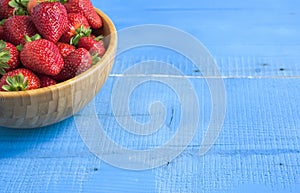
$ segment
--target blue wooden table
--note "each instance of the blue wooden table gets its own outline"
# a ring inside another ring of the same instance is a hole
[[[148,45],[141,46],[118,53],[112,72],[103,88],[85,109],[67,120],[48,127],[30,130],[14,130],[0,127],[0,193],[35,192],[113,193],[117,192],[140,193],[195,193],[232,193],[249,192],[300,193],[300,64],[300,2],[295,0],[257,0],[249,1],[227,0],[200,1],[195,0],[179,1],[180,0],[124,1],[119,0],[101,1],[93,0],[94,5],[110,16],[120,34],[121,46],[130,46],[122,38],[126,37],[126,30],[136,33],[136,38]],[[206,53],[185,46],[181,38],[194,38],[205,46],[211,54],[205,56],[206,62],[218,68],[196,66],[185,53],[199,53],[199,57]],[[155,42],[148,33],[156,37],[163,33],[165,28],[171,34],[164,36],[167,41]],[[138,30],[148,28],[150,23],[155,31],[147,30],[144,41]],[[178,39],[175,49],[162,46],[171,42],[174,37]],[[106,136],[107,141],[96,135],[100,126]],[[160,148],[174,139],[178,140],[169,146],[163,152]],[[116,150],[108,141],[113,142],[123,148]],[[159,150],[156,154],[147,155],[150,149]],[[94,148],[88,139],[94,139]],[[201,148],[209,150],[199,154]],[[212,83],[216,80],[223,80],[215,83],[222,89]],[[128,105],[123,97],[129,97]],[[182,125],[184,133],[178,133]],[[165,108],[159,108],[158,104],[163,104]],[[135,86],[135,81],[143,83]],[[134,89],[130,94],[130,84]],[[216,136],[206,136],[210,132]],[[131,150],[138,153],[130,155]],[[181,45],[184,53],[179,52]],[[154,121],[154,125],[146,124]],[[98,126],[94,124],[96,118]]]

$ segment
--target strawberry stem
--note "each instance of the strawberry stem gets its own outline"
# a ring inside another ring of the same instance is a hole
[[[3,90],[8,91],[25,91],[27,89],[29,80],[23,77],[25,76],[21,73],[20,74],[12,76],[8,76],[6,79],[6,81],[7,85],[3,85],[2,88]]]
[[[0,74],[3,75],[6,73],[5,69],[9,68],[9,65],[7,64],[11,57],[10,54],[10,49],[6,49],[6,43],[4,41],[0,40]]]

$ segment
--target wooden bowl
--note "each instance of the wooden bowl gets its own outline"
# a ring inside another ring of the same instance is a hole
[[[96,8],[97,13],[103,18],[103,26],[102,31],[105,37],[105,40],[108,39],[107,44],[107,51],[98,63],[85,72],[69,80],[49,87],[33,90],[14,92],[0,92],[0,126],[11,128],[35,128],[50,125],[61,121],[71,116],[77,112],[90,102],[99,91],[105,82],[110,72],[114,62],[114,58],[116,53],[117,41],[116,29],[109,17]]]

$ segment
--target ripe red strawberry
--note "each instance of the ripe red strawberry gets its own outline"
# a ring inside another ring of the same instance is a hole
[[[57,84],[55,83],[57,82],[48,76],[44,75],[40,75],[39,77],[40,81],[40,86],[41,88],[46,87],[53,85]]]
[[[90,36],[87,36],[94,39],[98,38],[93,34],[90,34]]]
[[[30,16],[13,16],[6,20],[3,26],[4,34],[4,40],[11,43],[15,45],[25,44],[26,40],[25,42],[24,36],[26,35],[31,37],[37,33],[37,31],[32,21]]]
[[[17,68],[19,66],[20,62],[19,57],[19,53],[17,49],[13,44],[0,40],[0,74],[3,75],[7,72]]]
[[[72,44],[74,43],[72,43],[74,40],[71,41],[72,37],[76,41],[78,42],[78,39],[83,36],[89,36],[91,32],[89,24],[85,17],[82,14],[78,13],[69,13],[68,16],[68,27],[67,31],[63,34],[60,40],[62,42]]]
[[[28,14],[27,10],[27,6],[28,0],[0,0],[0,8],[1,6],[0,13],[0,20],[8,18],[14,15],[26,15]]]
[[[20,69],[16,69],[5,74],[0,80],[0,91],[19,91],[30,90],[40,88],[40,81],[39,79],[34,73],[27,69],[23,68],[18,68]]]
[[[42,2],[49,1],[47,0],[29,0],[29,2],[27,4],[27,10],[30,16],[32,14],[32,10],[34,7]]]
[[[60,42],[56,42],[58,43],[56,44],[59,50],[59,51],[62,56],[62,57],[66,57],[68,55],[72,52],[76,50],[77,49],[73,46],[72,45]]]
[[[3,40],[4,38],[4,31],[3,26],[6,20],[7,19],[3,19],[1,20],[0,21],[0,40]]]
[[[46,39],[55,43],[59,40],[62,35],[67,29],[68,22],[67,11],[65,7],[59,2],[43,2],[35,6],[32,10],[32,14],[31,14],[33,22],[35,25],[39,33],[40,34]]]
[[[0,8],[1,6],[0,13],[0,20],[8,18],[12,16],[14,12],[14,8],[10,6],[9,5],[10,0],[0,0]]]
[[[67,80],[76,76],[82,73],[90,68],[92,64],[92,58],[88,51],[87,50],[83,48],[79,48],[64,58],[65,65],[64,66],[60,73],[56,76],[55,76],[52,78],[59,82]]]
[[[20,58],[23,65],[27,68],[37,73],[53,76],[58,74],[64,66],[64,62],[59,50],[56,45],[52,42],[48,40],[44,39],[39,39],[34,41],[26,43],[20,54]]]
[[[80,13],[84,16],[85,16],[89,23],[92,28],[100,28],[102,25],[102,18],[98,15],[93,6],[91,1],[89,0],[67,0],[69,1],[65,4],[64,4],[69,14],[70,13]]]
[[[90,53],[92,55],[98,54],[98,56],[102,57],[104,54],[106,50],[104,46],[104,42],[102,40],[96,41],[98,40],[91,37],[83,37],[79,39],[78,46],[79,48],[83,48],[87,49]]]
[[[0,25],[0,40],[3,40],[4,36],[3,38],[4,35],[4,32],[3,27],[4,26]]]

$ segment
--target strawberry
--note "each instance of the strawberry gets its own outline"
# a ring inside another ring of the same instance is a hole
[[[27,10],[27,6],[28,0],[0,0],[0,8],[1,6],[0,13],[0,20],[2,19],[6,19],[14,15],[26,15],[28,14]]]
[[[8,18],[12,16],[14,12],[14,7],[13,9],[10,5],[9,7],[9,1],[11,0],[0,0],[0,8],[1,6],[0,13],[0,19],[4,19]]]
[[[46,0],[26,0],[29,1],[27,5],[27,10],[30,16],[32,13],[32,9],[37,5],[43,2],[48,1]]]
[[[3,26],[4,34],[4,40],[11,43],[15,45],[25,44],[26,40],[25,42],[24,36],[26,35],[31,37],[37,33],[37,31],[32,21],[30,16],[13,16],[6,20]]]
[[[68,16],[68,27],[67,31],[63,34],[60,40],[60,41],[65,43],[74,44],[71,42],[77,41],[78,43],[78,39],[83,36],[89,36],[91,32],[91,30],[88,22],[85,17],[81,14],[77,13],[69,13]]]
[[[58,48],[60,53],[62,56],[62,57],[66,57],[68,55],[72,52],[75,51],[76,48],[73,46],[72,45],[60,42],[56,42],[58,43],[56,44]]]
[[[93,29],[92,34],[96,37],[97,37],[104,34],[105,32],[103,28],[99,28],[97,29]]]
[[[4,26],[0,25],[0,40],[3,40],[3,33],[4,35],[3,27]]]
[[[48,76],[44,75],[40,75],[39,77],[40,81],[40,86],[41,88],[46,87],[53,85],[57,84],[55,83],[57,82]]]
[[[32,10],[32,19],[39,33],[40,34],[46,39],[55,43],[59,40],[63,33],[67,30],[68,22],[65,22],[68,20],[66,8],[59,2],[43,2],[35,6]]]
[[[95,29],[100,28],[102,25],[102,18],[98,15],[93,6],[91,0],[68,0],[67,3],[64,4],[69,14],[70,13],[80,13],[84,16],[85,16],[88,21],[90,26]]]
[[[78,46],[80,48],[84,48],[88,50],[89,50],[90,54],[93,55],[98,54],[99,57],[102,57],[104,54],[106,50],[104,46],[104,42],[102,40],[96,41],[98,40],[97,38],[87,37],[82,37],[79,39]]]
[[[78,48],[78,49],[71,53],[67,56],[64,59],[65,64],[63,68],[60,73],[56,76],[53,77],[53,79],[60,82],[63,81],[67,80],[76,76],[82,73],[90,68],[92,64],[92,58],[88,51],[86,49],[82,48]]]
[[[57,75],[62,69],[64,65],[64,62],[59,50],[56,45],[52,42],[48,40],[44,39],[40,39],[30,42],[29,38],[29,42],[25,44],[20,54],[20,59],[23,65],[27,68],[37,73],[39,73],[52,76]]]
[[[5,74],[0,80],[0,91],[22,91],[35,89],[40,88],[40,81],[38,77],[31,71],[27,69],[23,68],[18,68],[20,69],[16,69]]]
[[[93,34],[90,34],[90,36],[87,36],[94,39],[98,38]]]
[[[0,74],[4,75],[7,72],[17,68],[19,66],[20,62],[19,57],[19,53],[17,49],[13,44],[0,40]]]

